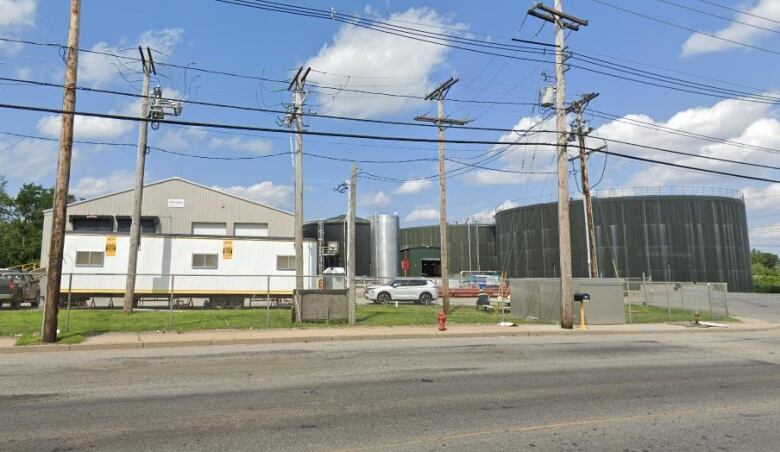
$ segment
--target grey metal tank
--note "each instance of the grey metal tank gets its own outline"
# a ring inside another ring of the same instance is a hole
[[[752,291],[750,252],[745,204],[740,193],[713,189],[707,191],[700,189],[690,196],[688,190],[668,195],[664,193],[658,195],[636,191],[631,196],[607,194],[593,199],[599,273],[606,277],[641,278],[642,274],[655,281],[727,282],[729,291]],[[499,267],[513,277],[557,277],[558,257],[557,204],[547,203],[502,210],[495,215]],[[587,277],[588,269],[582,200],[570,202],[571,222],[572,268],[574,277]]]
[[[400,218],[396,215],[377,215],[371,218],[371,256],[372,276],[384,278],[393,278],[397,277],[400,269],[398,248],[398,241],[400,225]]]

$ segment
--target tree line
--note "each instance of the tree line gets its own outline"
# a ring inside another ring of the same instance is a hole
[[[0,174],[0,268],[14,267],[39,261],[40,255],[43,225],[43,215],[45,210],[52,208],[54,196],[54,188],[47,188],[37,184],[28,183],[23,185],[15,196],[9,195],[7,191],[7,180]],[[71,196],[70,202],[75,199]]]

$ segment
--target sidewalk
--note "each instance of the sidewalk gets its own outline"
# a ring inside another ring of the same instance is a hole
[[[15,338],[0,338],[0,354],[7,353],[123,349],[223,345],[292,343],[408,339],[436,339],[449,338],[519,336],[557,336],[680,333],[737,333],[780,329],[780,325],[752,319],[740,318],[741,323],[730,324],[726,327],[691,327],[680,324],[650,324],[594,325],[583,331],[576,328],[572,330],[561,329],[558,325],[524,324],[514,327],[501,327],[491,324],[469,325],[450,325],[447,331],[441,332],[434,326],[355,327],[245,330],[214,330],[180,333],[172,332],[109,333],[89,337],[81,344],[63,345],[15,346]]]

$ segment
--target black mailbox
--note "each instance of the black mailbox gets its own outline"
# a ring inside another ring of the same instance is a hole
[[[590,295],[586,293],[575,293],[574,296],[574,301],[581,302],[586,302],[590,300]]]

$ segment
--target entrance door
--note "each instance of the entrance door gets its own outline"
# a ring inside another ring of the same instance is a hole
[[[441,263],[439,259],[428,258],[430,259],[421,259],[421,270],[422,276],[427,277],[441,277]]]

